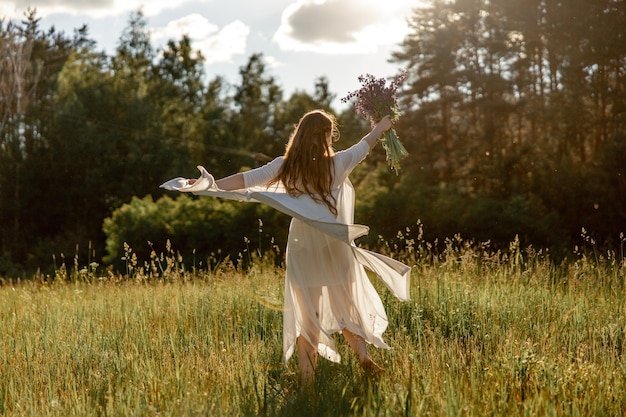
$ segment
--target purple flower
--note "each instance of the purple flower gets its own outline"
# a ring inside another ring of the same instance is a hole
[[[341,98],[341,102],[346,103],[356,98],[354,105],[356,112],[370,122],[372,128],[384,115],[389,115],[393,122],[397,121],[400,115],[396,92],[398,88],[406,78],[407,72],[403,70],[387,87],[385,78],[377,78],[370,74],[362,75],[358,77],[358,81],[363,85],[360,89],[348,93],[345,97]],[[389,165],[397,174],[400,167],[399,161],[409,154],[400,142],[394,129],[393,128],[385,133],[382,144],[386,152],[386,158]]]

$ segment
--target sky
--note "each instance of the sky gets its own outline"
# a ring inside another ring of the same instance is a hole
[[[140,9],[144,12],[154,48],[162,47],[171,39],[180,40],[184,33],[191,38],[193,48],[201,51],[206,60],[206,75],[210,79],[221,75],[233,85],[240,81],[239,70],[255,52],[263,54],[267,71],[283,89],[285,98],[295,91],[313,92],[315,80],[322,75],[328,78],[330,91],[338,96],[333,106],[340,107],[339,98],[360,86],[356,77],[369,72],[377,77],[394,77],[401,69],[399,65],[389,62],[392,52],[399,49],[399,44],[409,32],[407,20],[413,9],[421,4],[421,0],[35,0],[0,0],[0,15],[7,19],[21,19],[28,8],[36,8],[42,30],[53,26],[71,36],[74,30],[86,24],[91,38],[97,42],[97,49],[113,54],[123,29],[128,26],[130,14]]]

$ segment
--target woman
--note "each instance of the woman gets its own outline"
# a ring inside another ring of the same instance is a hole
[[[301,379],[305,384],[313,381],[318,353],[335,363],[341,361],[331,334],[341,332],[358,357],[363,368],[376,372],[382,370],[368,355],[366,343],[389,349],[381,337],[387,326],[387,318],[380,298],[366,275],[365,266],[377,273],[400,299],[408,299],[408,281],[410,268],[383,256],[356,247],[352,239],[367,232],[367,227],[354,225],[354,191],[348,176],[355,166],[365,158],[385,131],[392,127],[389,117],[384,117],[361,141],[344,151],[334,152],[331,144],[340,137],[334,116],[317,109],[304,115],[300,120],[287,145],[285,154],[262,167],[214,181],[203,169],[202,186],[195,180],[176,179],[164,184],[165,188],[229,198],[264,202],[292,216],[286,252],[283,351],[284,360],[288,361],[297,348]]]

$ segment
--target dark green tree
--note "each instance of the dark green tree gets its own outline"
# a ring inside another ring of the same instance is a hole
[[[435,1],[429,7],[416,9],[410,21],[412,30],[392,59],[409,69],[408,88],[403,92],[402,101],[406,103],[405,114],[397,126],[412,156],[405,163],[407,171],[426,180],[427,184],[451,186],[460,198],[465,198],[468,214],[483,198],[507,204],[522,195],[535,194],[526,200],[549,213],[555,213],[567,231],[563,239],[565,245],[578,236],[584,223],[597,223],[595,205],[587,197],[593,195],[599,181],[589,177],[601,175],[594,167],[609,137],[624,131],[625,108],[623,91],[626,29],[624,3],[609,0],[599,1],[564,2],[557,0],[473,0]],[[606,188],[605,192],[614,199],[620,190]],[[456,214],[457,219],[473,217]],[[459,224],[459,228],[473,229]]]
[[[92,46],[85,27],[78,29],[71,38],[51,27],[46,33],[39,28],[39,20],[34,10],[28,10],[24,22],[0,25],[3,58],[0,79],[3,99],[1,104],[2,120],[0,131],[0,255],[11,259],[10,263],[22,266],[36,258],[37,247],[54,233],[57,227],[54,217],[50,217],[46,206],[42,206],[42,201],[53,201],[52,197],[60,190],[49,187],[48,180],[50,174],[47,153],[51,140],[51,125],[47,122],[55,117],[54,97],[59,75],[68,58],[76,51]],[[48,252],[49,260],[52,252]]]
[[[203,153],[203,140],[207,127],[202,113],[207,105],[206,100],[211,98],[204,83],[205,74],[204,67],[204,59],[201,53],[192,49],[190,40],[186,35],[180,41],[170,40],[153,67],[154,76],[149,80],[148,99],[154,106],[149,125],[149,135],[158,141],[161,151],[154,162],[167,169],[161,169],[161,178],[166,179],[189,171],[190,161],[194,156]]]
[[[237,165],[242,166],[246,164],[258,163],[281,154],[284,149],[284,142],[277,134],[281,127],[276,117],[282,98],[283,93],[275,78],[267,73],[262,54],[252,54],[246,65],[240,68],[241,82],[235,88],[233,102],[236,112],[232,120],[232,129],[234,137],[234,141],[230,147],[248,152],[256,156],[254,161],[250,161],[250,158],[233,158],[233,161],[239,161]]]

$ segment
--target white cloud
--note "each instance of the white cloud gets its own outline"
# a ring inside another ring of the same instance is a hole
[[[285,66],[285,63],[280,61],[273,56],[265,55],[263,55],[263,62],[266,68],[267,68],[271,69],[280,67]]]
[[[241,21],[237,20],[225,26],[214,36],[205,39],[195,44],[202,52],[206,59],[207,64],[215,62],[230,62],[232,57],[235,55],[245,54],[248,36],[250,32],[250,28]]]
[[[17,0],[13,1],[4,1],[0,2],[0,13],[4,16],[11,18],[21,18],[24,12],[29,8],[37,8],[37,16],[44,17],[55,14],[83,15],[94,18],[102,18],[124,14],[141,9],[143,10],[145,16],[155,16],[166,10],[172,10],[191,2],[200,3],[210,2],[213,0],[93,0],[89,1],[81,0],[38,0],[34,3],[33,0]]]
[[[187,35],[191,39],[193,48],[201,51],[205,59],[207,65],[212,63],[223,62],[230,62],[235,55],[240,55],[246,52],[247,41],[250,32],[250,28],[242,22],[237,20],[225,26],[220,29],[217,25],[213,24],[207,19],[199,14],[192,14],[170,22],[165,27],[152,29],[152,40],[158,43],[165,42],[170,39],[180,39],[183,35]]]
[[[409,30],[406,20],[416,2],[407,0],[298,0],[286,8],[283,12],[280,26],[272,38],[282,50],[305,51],[329,54],[359,54],[376,52],[379,46],[399,43]]]
[[[169,22],[165,27],[152,29],[152,39],[156,41],[163,39],[179,39],[184,33],[193,40],[202,39],[212,36],[219,31],[219,27],[216,25],[211,23],[204,17],[199,14],[195,13]]]

